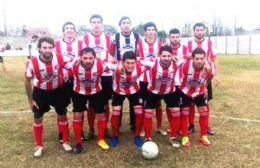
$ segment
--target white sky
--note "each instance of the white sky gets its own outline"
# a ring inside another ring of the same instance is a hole
[[[89,18],[92,14],[97,13],[102,15],[104,20],[104,24],[109,24],[117,27],[118,22],[121,16],[130,16],[133,26],[134,26],[142,22],[153,21],[156,23],[159,30],[163,28],[168,31],[171,28],[175,27],[180,28],[187,22],[194,23],[199,21],[203,21],[207,23],[212,23],[213,19],[217,17],[220,18],[223,24],[233,29],[236,17],[237,22],[237,26],[242,26],[249,30],[254,28],[260,24],[259,11],[260,13],[260,5],[257,4],[257,0],[232,1],[226,0],[181,0],[177,1],[173,0],[96,0],[31,0],[27,1],[23,0],[0,0],[0,29],[3,29],[3,9],[5,6],[6,20],[7,26],[14,25],[27,25],[27,27],[48,27],[52,33],[60,33],[62,24],[66,21],[71,21],[78,25],[89,25]]]

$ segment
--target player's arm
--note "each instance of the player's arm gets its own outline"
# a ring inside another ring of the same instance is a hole
[[[25,77],[25,81],[24,85],[25,83],[25,88],[27,96],[30,109],[33,110],[33,107],[39,108],[35,101],[33,100],[32,95],[32,86],[31,79],[27,77]]]

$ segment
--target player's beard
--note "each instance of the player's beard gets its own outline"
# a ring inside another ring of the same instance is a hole
[[[162,68],[168,68],[170,66],[171,62],[172,61],[160,61],[160,66],[161,64]]]
[[[40,57],[43,62],[50,62],[52,60],[53,56],[53,54],[48,52],[44,53],[41,53],[40,51]]]
[[[204,39],[204,35],[203,34],[201,35],[195,35],[196,40],[198,41],[202,41]]]

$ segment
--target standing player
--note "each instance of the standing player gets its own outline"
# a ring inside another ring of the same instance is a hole
[[[91,101],[95,112],[96,112],[98,135],[97,145],[103,149],[109,149],[109,147],[105,141],[104,138],[105,129],[107,124],[107,119],[104,110],[104,102],[105,98],[103,94],[100,79],[101,81],[101,75],[106,71],[106,67],[100,59],[96,58],[95,50],[89,47],[84,47],[80,54],[80,60],[79,64],[74,64],[72,70],[73,68],[74,81],[72,97],[73,105],[74,118],[73,123],[73,128],[76,141],[76,146],[74,152],[78,154],[83,151],[81,135],[82,131],[82,115],[86,107],[87,101]]]
[[[179,67],[181,66],[186,59],[188,59],[187,52],[187,47],[181,43],[181,40],[180,33],[179,29],[174,28],[169,31],[169,42],[165,44],[169,46],[173,49],[172,50],[173,60],[176,62]],[[170,124],[170,119],[171,115],[168,109],[167,112],[167,117]],[[179,82],[176,81],[175,85],[177,86],[175,87],[179,87]],[[170,126],[167,130],[167,133],[170,133]],[[179,91],[178,89],[177,91]]]
[[[37,45],[39,36],[38,38],[38,35],[33,35],[29,44],[28,45],[28,55],[29,53],[28,59],[32,58],[30,57],[33,56],[37,56],[39,51],[38,50]]]
[[[106,33],[102,32],[103,24],[103,19],[100,15],[96,14],[95,14],[90,17],[91,33],[86,33],[83,37],[83,46],[85,46],[90,47],[94,49],[97,57],[98,58],[103,61],[109,59],[109,51],[111,43],[111,39],[109,35]],[[101,79],[101,83],[105,99],[105,109],[107,118],[107,122],[109,118],[109,106],[108,102],[111,97],[113,92],[112,87],[112,73],[111,71],[107,71],[102,75]],[[87,138],[89,139],[93,139],[94,137],[94,128],[95,114],[92,107],[91,106],[91,100],[90,102],[90,106],[87,114],[90,131]]]
[[[155,65],[150,69],[148,74],[150,79],[148,86],[147,98],[146,101],[145,106],[144,123],[144,127],[146,140],[151,140],[152,131],[152,127],[153,113],[156,106],[156,102],[160,101],[162,98],[165,102],[167,107],[171,114],[170,120],[171,130],[170,140],[169,141],[173,147],[179,147],[179,143],[177,140],[177,131],[179,130],[180,122],[179,96],[176,91],[175,84],[176,78],[178,78],[177,72],[178,68],[177,64],[172,61],[172,51],[171,47],[167,46],[162,46],[159,51],[159,58],[155,60]]]
[[[138,50],[140,59],[148,60],[151,61],[155,60],[158,56],[159,50],[160,49],[162,45],[161,41],[158,40],[156,36],[157,36],[157,30],[156,26],[153,22],[149,22],[144,25],[144,31],[145,37],[139,40],[138,45]],[[160,101],[158,101],[156,106],[157,132],[163,135],[167,135],[167,132],[162,129],[162,109]],[[146,97],[148,81],[147,78],[147,73],[144,73],[140,78],[140,84],[141,92],[140,90],[141,96],[144,100],[148,99]]]
[[[115,57],[117,61],[121,61],[122,59],[123,53],[130,50],[134,51],[137,55],[137,44],[139,39],[139,35],[136,33],[132,32],[131,27],[131,21],[129,17],[128,16],[124,16],[120,18],[119,25],[121,32],[116,34],[111,45],[110,51],[111,55]],[[130,102],[129,104],[130,108],[130,129],[134,131],[135,126],[134,115],[135,114],[134,111],[133,106]],[[121,113],[120,118],[120,124],[122,120],[122,114],[124,113]],[[123,109],[123,107],[120,108]]]
[[[206,33],[205,29],[205,25],[202,23],[196,23],[193,28],[195,37],[192,40],[188,41],[188,46],[187,44],[188,50],[189,54],[190,53],[196,48],[202,48],[205,52],[206,50],[206,59],[209,63],[210,64],[213,62],[216,73],[214,77],[216,84],[219,84],[220,81],[218,73],[218,66],[217,57],[213,42],[208,38],[205,37],[205,33]],[[193,104],[190,109],[189,122],[190,122],[189,131],[191,133],[193,133],[195,129],[194,128],[195,108],[195,107]],[[208,94],[208,100],[209,102],[212,98],[212,85],[210,81],[207,89],[209,93]],[[208,132],[209,135],[213,135],[215,134],[209,127]],[[210,112],[210,107],[208,103],[207,106]]]
[[[53,54],[54,42],[53,38],[47,37],[41,37],[38,42],[39,56],[34,56],[28,61],[25,76],[25,85],[26,91],[28,98],[29,105],[31,109],[34,114],[34,119],[33,128],[35,139],[36,146],[34,154],[35,157],[39,157],[42,156],[43,149],[42,138],[43,130],[43,126],[42,122],[44,113],[50,111],[50,106],[54,107],[59,119],[58,125],[59,129],[63,136],[62,146],[65,151],[71,151],[72,149],[68,142],[69,140],[69,132],[68,123],[66,115],[66,103],[65,105],[66,95],[64,94],[63,77],[64,58],[60,55]],[[34,87],[32,92],[31,83],[32,79]]]
[[[210,69],[206,69],[206,54],[204,50],[200,48],[196,48],[192,53],[192,59],[186,61],[183,65],[180,70],[180,82],[181,98],[182,102],[181,107],[181,129],[183,138],[182,139],[182,145],[188,148],[191,144],[188,135],[188,123],[189,109],[192,102],[198,107],[199,115],[200,113],[199,121],[201,132],[200,140],[203,145],[211,145],[207,135],[208,125],[209,110],[207,106],[207,95],[208,97],[207,87],[208,81],[212,78],[214,67],[212,65]]]
[[[6,72],[6,69],[4,65],[3,54],[5,50],[5,46],[0,43],[0,63],[2,67],[3,72]]]
[[[79,52],[82,48],[82,41],[78,40],[76,37],[76,30],[75,25],[71,22],[65,22],[62,27],[63,37],[62,39],[59,39],[55,41],[55,47],[56,53],[61,55],[66,59],[72,61],[79,56]],[[71,70],[66,70],[65,68],[63,73],[64,73],[63,77],[65,85],[65,92],[67,96],[65,97],[69,98],[66,100],[67,106],[70,104],[70,100],[72,92],[73,86],[73,75]],[[62,135],[59,131],[59,139],[61,142],[62,138]],[[83,132],[82,133],[82,138],[85,139]],[[84,121],[84,114],[83,117],[82,121]]]
[[[137,148],[141,147],[143,143],[140,137],[140,133],[142,128],[142,123],[143,113],[142,102],[140,96],[139,89],[140,89],[139,85],[139,81],[138,79],[142,73],[148,69],[148,67],[141,66],[140,64],[136,62],[136,54],[132,51],[127,51],[123,54],[122,63],[122,69],[117,68],[114,73],[113,86],[114,93],[112,101],[113,111],[111,120],[111,124],[113,132],[113,136],[111,140],[111,146],[115,147],[118,145],[119,129],[119,119],[124,99],[128,98],[129,102],[133,104],[135,115],[135,136],[134,140]]]

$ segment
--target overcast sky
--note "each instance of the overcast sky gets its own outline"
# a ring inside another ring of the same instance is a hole
[[[48,27],[52,33],[60,33],[62,24],[66,21],[71,21],[78,25],[89,25],[89,18],[92,14],[97,13],[102,15],[104,20],[104,24],[109,24],[117,27],[118,21],[120,17],[125,15],[131,17],[133,26],[135,25],[149,21],[153,21],[156,23],[159,30],[163,28],[168,31],[171,28],[175,27],[179,28],[188,22],[193,24],[194,22],[203,21],[207,23],[212,23],[215,18],[220,18],[223,24],[232,28],[234,27],[235,19],[237,20],[237,26],[242,26],[249,30],[254,28],[260,24],[259,11],[260,13],[260,5],[258,5],[256,0],[233,1],[225,0],[153,0],[81,0],[32,0],[28,1],[22,0],[0,0],[0,29],[3,29],[3,10],[5,7],[6,20],[7,26],[14,25],[27,25],[27,27]]]

